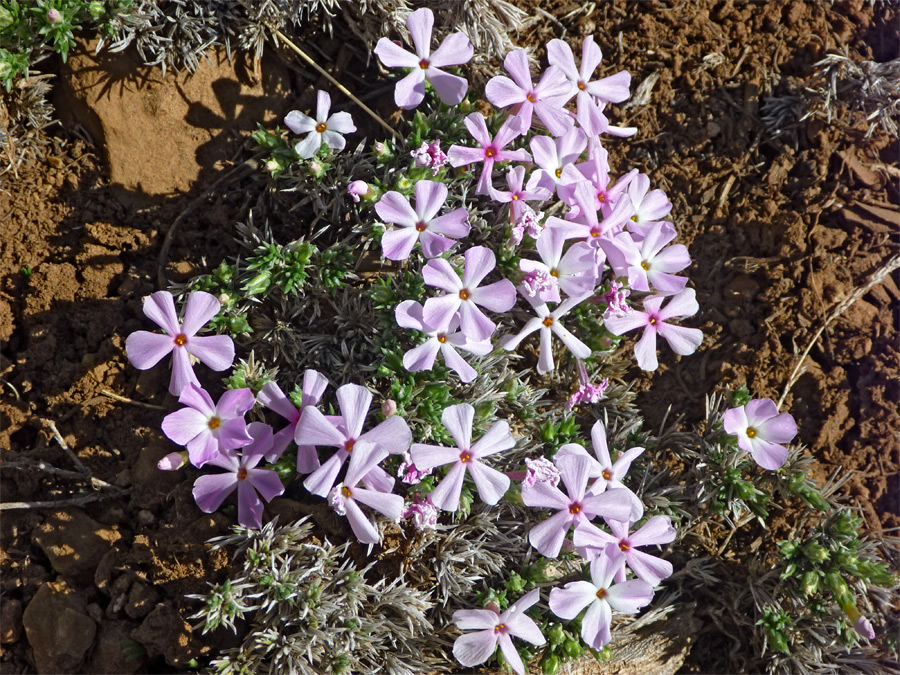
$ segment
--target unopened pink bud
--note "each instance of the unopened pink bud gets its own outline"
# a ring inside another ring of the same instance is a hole
[[[388,399],[383,402],[381,410],[383,415],[385,418],[389,417],[393,415],[397,412],[397,406],[396,402],[392,399]]]
[[[52,8],[47,11],[46,18],[49,23],[54,24],[59,24],[62,20],[62,15],[56,8]]]
[[[859,635],[869,640],[875,639],[875,634],[874,629],[871,623],[867,618],[861,616],[854,622],[854,629]]]
[[[159,470],[168,471],[175,471],[180,469],[188,463],[188,452],[173,452],[160,459],[157,466]]]
[[[363,199],[370,199],[374,194],[374,192],[369,184],[361,180],[356,180],[349,184],[347,190],[348,194],[353,198],[354,202],[359,203]]]

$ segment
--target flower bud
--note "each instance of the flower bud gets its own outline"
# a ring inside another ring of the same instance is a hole
[[[373,153],[376,157],[383,158],[387,158],[392,155],[390,148],[383,142],[378,141],[373,146]]]
[[[183,451],[181,452],[174,452],[167,455],[160,460],[157,465],[158,469],[164,471],[175,471],[180,469],[188,463],[188,451]]]
[[[385,418],[389,417],[393,415],[397,412],[397,406],[396,402],[392,399],[388,399],[383,402],[381,409],[382,414]]]
[[[869,640],[875,639],[875,633],[872,624],[867,618],[861,616],[854,622],[854,630],[861,636]]]
[[[273,173],[277,171],[281,168],[279,163],[276,159],[272,158],[265,163],[265,168],[267,172]]]
[[[397,180],[395,186],[398,191],[402,192],[406,192],[410,191],[413,187],[413,182],[408,177],[404,176],[400,176]]]
[[[808,541],[802,548],[804,555],[812,562],[825,562],[829,557],[829,551],[822,545],[815,541]]]
[[[374,196],[374,191],[370,185],[364,181],[360,180],[356,180],[349,184],[347,190],[348,193],[356,203],[360,203],[361,199],[368,200]]]
[[[55,25],[61,23],[63,16],[56,8],[52,8],[47,11],[46,16],[46,20],[51,24]]]
[[[325,168],[322,163],[316,160],[311,160],[307,165],[307,169],[310,175],[317,178],[323,176],[325,172]]]
[[[100,0],[95,0],[88,5],[88,11],[91,15],[93,19],[97,20],[104,16],[106,12],[105,6]]]

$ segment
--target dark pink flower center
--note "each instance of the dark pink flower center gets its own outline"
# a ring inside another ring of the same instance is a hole
[[[586,89],[586,85],[583,81],[579,81],[577,84],[578,89],[583,91],[584,90]]]
[[[648,316],[648,324],[652,326],[656,326],[660,321],[658,315],[653,314]]]
[[[552,316],[548,316],[542,322],[544,326],[549,328],[553,325],[554,321]]]
[[[622,541],[621,539],[618,545],[621,551],[625,553],[629,551],[631,547],[630,543],[627,539],[623,539]]]
[[[355,441],[354,439],[350,439],[345,442],[344,446],[344,450],[348,452],[348,453],[352,453],[354,447]]]
[[[506,627],[503,623],[498,623],[494,628],[494,632],[497,633],[502,633],[506,631]]]
[[[467,463],[472,461],[472,456],[470,452],[468,451],[462,451],[459,457],[461,462],[463,463]]]
[[[467,289],[461,289],[459,292],[459,296],[461,300],[467,300],[469,299],[471,294],[470,293]]]
[[[579,514],[582,509],[582,505],[577,502],[571,502],[569,509],[570,514]]]
[[[484,148],[484,153],[486,158],[492,158],[496,155],[498,151],[496,147],[492,145],[490,145]]]
[[[604,203],[606,203],[607,199],[607,193],[603,191],[599,191],[597,194],[597,198],[599,202]]]
[[[419,232],[424,232],[427,228],[426,222],[420,221],[415,224],[415,229]]]
[[[177,346],[184,346],[188,341],[188,337],[182,333],[175,336],[174,341]]]
[[[246,468],[242,467],[240,467],[237,472],[237,478],[239,481],[243,481],[247,478],[248,472]]]
[[[529,92],[526,97],[529,102],[534,103],[538,100],[534,92]]]
[[[604,599],[607,594],[607,593],[606,589],[600,588],[602,589],[598,589],[596,593],[596,597],[599,599]]]
[[[419,68],[424,69],[422,70],[427,69],[430,67],[430,63],[428,59],[423,58],[419,63]]]
[[[445,334],[438,334],[437,337],[438,342],[442,344],[446,342],[447,338]]]

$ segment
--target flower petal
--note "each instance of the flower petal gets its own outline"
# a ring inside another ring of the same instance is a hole
[[[384,493],[379,491],[370,490],[363,488],[355,487],[352,489],[353,495],[353,499],[367,506],[393,520],[400,521],[404,507],[404,500],[402,496],[395,494]]]
[[[644,370],[651,371],[655,370],[658,366],[656,339],[657,331],[651,326],[647,326],[639,341],[635,344],[634,353],[639,367]]]
[[[360,437],[372,400],[372,395],[367,388],[354,384],[346,384],[338,388],[336,395],[342,416],[343,424],[349,438],[356,439]]]
[[[632,548],[626,555],[628,565],[635,574],[642,580],[654,587],[658,585],[662,580],[670,576],[674,570],[672,564],[667,561],[639,550]]]
[[[313,494],[323,497],[326,497],[334,484],[341,467],[349,454],[343,450],[339,450],[317,469],[308,475],[303,484],[306,489]]]
[[[238,522],[241,526],[255,529],[261,527],[261,519],[264,506],[256,492],[247,480],[238,482]]]
[[[165,435],[176,444],[184,445],[202,433],[209,431],[208,424],[208,417],[202,413],[192,408],[183,408],[165,416],[162,422],[162,429]]]
[[[312,405],[304,408],[295,430],[295,440],[298,445],[323,445],[335,447],[342,447],[346,439],[345,435],[338,430],[332,422],[327,419],[325,415]]]
[[[126,340],[126,355],[133,366],[139,370],[147,370],[154,366],[176,347],[174,340],[170,335],[140,330],[130,334]]]
[[[184,347],[189,353],[196,357],[205,365],[215,371],[222,371],[228,369],[233,364],[235,353],[234,343],[229,335],[211,335],[209,336],[191,336]]]
[[[749,439],[751,448],[750,453],[756,463],[763,468],[769,470],[775,470],[781,467],[787,459],[788,451],[784,446],[776,444],[760,438]]]
[[[599,600],[591,605],[582,620],[582,626],[581,635],[584,642],[594,649],[600,649],[611,640],[610,628],[611,622],[611,609],[608,603],[602,600]]]
[[[499,637],[499,646],[508,664],[517,675],[524,675],[525,668],[520,655],[508,634],[501,633]]]
[[[203,291],[196,291],[189,294],[186,304],[182,328],[182,332],[189,338],[193,336],[213,318],[217,315],[221,307],[219,300],[211,294]]]
[[[370,544],[374,544],[380,542],[380,534],[375,526],[369,518],[367,518],[353,498],[345,498],[344,503],[346,511],[346,515],[352,530],[360,542]],[[352,490],[355,494],[356,489]]]
[[[404,49],[386,37],[381,37],[374,50],[374,52],[384,66],[391,68],[401,67],[406,68],[418,68],[420,58],[414,54]]]
[[[381,241],[382,249],[382,253],[384,257],[390,260],[397,261],[406,260],[411,254],[414,246],[420,237],[420,233],[413,227],[403,227],[399,229],[390,230],[383,233]]]
[[[464,286],[458,275],[448,261],[444,259],[436,259],[428,261],[422,271],[425,285],[436,287],[450,294],[457,294]],[[428,313],[426,308],[425,314],[426,322]],[[435,324],[429,321],[433,327]]]
[[[458,662],[465,667],[472,667],[485,662],[491,657],[496,649],[499,633],[495,633],[493,627],[489,630],[483,630],[462,635],[454,641],[453,654]]]
[[[456,610],[452,616],[452,620],[460,630],[487,629],[493,629],[499,621],[499,616],[495,611],[484,609],[471,609],[469,610]]]
[[[193,371],[188,354],[187,350],[177,346],[172,353],[172,369],[169,388],[170,393],[176,396],[181,396],[190,385],[199,386],[199,381]]]
[[[416,212],[410,205],[407,199],[400,193],[396,191],[389,191],[382,196],[380,200],[376,203],[374,208],[380,219],[386,222],[403,226],[404,227],[414,227],[419,219]]]
[[[329,117],[326,123],[328,131],[340,134],[347,134],[355,132],[357,129],[353,121],[350,113],[342,111],[335,113]],[[328,139],[326,132],[326,143]]]
[[[286,126],[294,133],[299,135],[311,132],[316,128],[316,121],[311,117],[298,111],[292,111],[288,113],[284,119]]]
[[[402,454],[409,448],[412,438],[411,432],[405,419],[398,415],[392,415],[359,437],[358,440],[376,444],[390,454]]]
[[[574,516],[566,509],[560,511],[532,528],[529,532],[529,540],[533,547],[543,555],[549,558],[554,558],[558,556],[567,533]]]
[[[437,354],[441,346],[437,338],[430,338],[425,342],[418,346],[408,351],[404,354],[403,361],[404,368],[411,372],[415,372],[432,369]]]
[[[475,408],[467,403],[456,404],[445,408],[442,413],[442,423],[456,442],[459,450],[470,450],[472,445],[471,439]]]
[[[643,581],[636,579],[616,584],[607,589],[606,600],[613,609],[628,614],[638,614],[640,609],[652,601],[654,593],[652,587]]]
[[[431,83],[442,102],[448,105],[455,105],[461,102],[465,96],[468,88],[468,84],[466,79],[462,77],[448,73],[438,68],[432,67],[425,72],[426,77]]]
[[[797,435],[797,426],[793,417],[788,413],[782,413],[778,415],[758,424],[756,428],[760,437],[768,441],[779,444],[788,443]]]
[[[451,468],[447,474],[430,495],[432,502],[436,507],[446,511],[456,511],[459,505],[459,501],[465,472],[465,465],[460,462],[456,462]]]
[[[470,290],[470,297],[473,302],[493,312],[505,312],[510,310],[516,302],[516,293],[515,286],[506,278],[488,285]]]
[[[651,545],[661,545],[671,543],[676,538],[676,530],[672,525],[670,519],[666,516],[658,515],[652,517],[639,529],[629,536],[629,540],[633,546],[637,547]]]
[[[445,343],[440,346],[441,355],[443,355],[446,366],[455,372],[463,383],[471,382],[477,375],[477,371],[470,365],[465,360],[449,343]]]
[[[458,32],[446,36],[437,50],[432,53],[429,60],[432,66],[438,68],[455,65],[460,65],[469,61],[472,57],[474,53],[474,48],[468,37],[464,33]]]
[[[479,495],[482,501],[489,505],[493,505],[497,504],[509,488],[511,480],[506,475],[497,470],[483,464],[476,460],[469,463],[469,471],[476,486]]]
[[[182,332],[179,324],[172,294],[167,291],[157,291],[146,298],[142,307],[143,313],[173,337]]]
[[[503,108],[520,103],[526,100],[527,92],[510,79],[504,76],[495,76],[489,80],[485,87],[485,96],[492,105],[499,108]]]
[[[248,471],[247,479],[265,500],[267,503],[284,492],[285,488],[276,472],[271,470],[259,469],[252,469]]]
[[[234,473],[228,472],[226,473],[207,474],[198,477],[194,483],[192,493],[199,508],[206,513],[211,513],[217,510],[225,500],[237,486],[238,480]]]
[[[582,610],[593,602],[597,600],[597,588],[591,583],[587,581],[577,581],[568,583],[563,588],[554,588],[550,591],[549,606],[552,612],[558,617],[565,620],[571,620],[577,617]]]
[[[321,147],[324,135],[314,130],[308,134],[303,140],[294,145],[294,149],[298,156],[303,159],[308,159],[313,157]]]

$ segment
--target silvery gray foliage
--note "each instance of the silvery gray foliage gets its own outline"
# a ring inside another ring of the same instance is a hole
[[[8,172],[15,174],[22,165],[38,160],[44,156],[49,144],[43,130],[55,122],[53,107],[49,100],[52,75],[47,74],[33,76],[20,80],[11,91],[0,96],[0,176]]]

